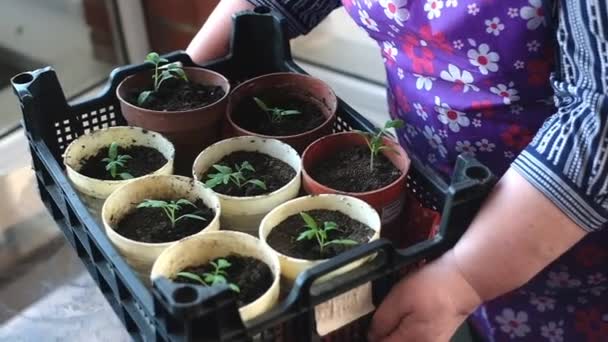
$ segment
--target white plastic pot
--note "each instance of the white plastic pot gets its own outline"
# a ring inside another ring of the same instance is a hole
[[[275,207],[297,196],[301,186],[301,160],[299,154],[290,146],[276,139],[269,139],[250,136],[242,136],[221,141],[210,146],[199,155],[193,164],[193,174],[195,178],[205,182],[202,177],[210,168],[224,157],[234,152],[241,151],[246,151],[263,153],[280,160],[291,166],[296,172],[294,178],[282,188],[270,193],[256,196],[238,197],[217,193],[222,206],[222,228],[244,232],[257,236],[258,227],[263,217]]]
[[[98,130],[82,136],[73,141],[66,149],[64,155],[64,161],[68,178],[81,195],[90,208],[98,212],[103,204],[103,200],[121,186],[142,177],[126,180],[104,180],[88,177],[79,173],[83,160],[96,154],[101,149],[108,146],[115,141],[119,146],[124,147],[135,145],[150,147],[159,151],[167,160],[163,166],[150,174],[161,175],[172,175],[175,150],[171,142],[158,133],[136,127],[122,126]]]
[[[221,214],[220,203],[216,195],[196,180],[181,176],[153,175],[140,178],[125,185],[117,190],[108,197],[102,209],[102,221],[109,238],[120,253],[142,278],[148,280],[152,264],[160,254],[175,241],[160,243],[151,243],[136,241],[125,237],[117,233],[114,228],[119,221],[128,213],[136,209],[137,205],[146,199],[185,198],[192,202],[201,199],[206,206],[214,210],[215,214],[211,222],[201,221],[201,231],[195,235],[219,229],[219,218]]]
[[[171,279],[175,277],[177,273],[188,267],[201,265],[218,258],[236,254],[243,256],[256,258],[269,266],[273,274],[273,281],[271,286],[264,294],[254,301],[240,308],[239,312],[243,321],[247,321],[267,311],[275,305],[279,296],[280,284],[280,264],[276,255],[257,239],[247,234],[231,231],[217,231],[189,237],[181,240],[168,248],[160,255],[154,264],[151,274],[151,280],[161,276]]]
[[[282,275],[289,283],[293,283],[298,274],[328,260],[310,260],[294,258],[283,254],[273,249],[266,240],[271,231],[284,220],[293,215],[297,215],[303,211],[308,211],[317,209],[338,211],[366,225],[376,232],[369,241],[377,240],[380,236],[381,222],[378,212],[365,202],[350,196],[330,194],[323,194],[297,198],[287,202],[272,210],[262,221],[260,225],[259,234],[261,241],[277,254],[280,262]],[[315,312],[317,332],[322,336],[348,324],[369,313],[374,309],[371,292],[371,283],[367,283],[331,299],[315,307]],[[373,255],[352,262],[318,279],[317,282],[321,282],[353,269],[372,259]]]
[[[291,200],[275,208],[265,216],[260,225],[259,232],[259,236],[262,241],[272,249],[266,240],[271,231],[279,224],[292,215],[297,215],[303,211],[308,211],[318,209],[325,210],[338,211],[370,227],[375,233],[370,239],[370,241],[377,240],[380,235],[381,222],[378,213],[370,205],[363,201],[350,196],[325,194],[324,195],[306,196]],[[285,255],[273,249],[278,256],[281,263],[282,275],[290,281],[294,281],[298,274],[307,269],[315,266],[328,260],[312,260],[300,259]],[[364,258],[353,262],[325,276],[321,280],[329,278],[356,268],[370,258]]]

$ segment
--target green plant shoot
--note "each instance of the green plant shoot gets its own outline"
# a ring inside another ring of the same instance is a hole
[[[176,201],[169,201],[146,199],[137,206],[137,208],[161,208],[172,223],[173,228],[177,222],[185,218],[189,218],[198,220],[205,221],[205,218],[194,214],[186,214],[176,217],[177,213],[181,210],[183,206],[188,205],[196,208],[196,205],[189,201],[185,199],[180,199]]]
[[[205,184],[208,188],[213,188],[221,184],[227,184],[230,182],[241,188],[247,184],[252,184],[264,190],[267,190],[266,184],[262,181],[258,179],[253,179],[247,176],[246,173],[252,173],[256,171],[248,161],[243,161],[239,167],[238,163],[234,165],[234,170],[227,166],[216,164],[212,166],[219,173],[209,174],[208,179]]]
[[[105,169],[109,172],[112,178],[115,179],[119,177],[124,180],[131,179],[134,177],[129,173],[124,171],[126,162],[133,157],[129,155],[118,155],[118,145],[116,142],[112,142],[109,147],[108,152],[108,156],[101,160],[106,163]]]
[[[370,171],[373,171],[374,165],[375,160],[379,154],[383,150],[390,150],[396,152],[395,150],[390,147],[385,145],[383,138],[387,135],[387,131],[392,128],[401,128],[404,126],[404,122],[398,119],[396,120],[390,120],[385,123],[384,127],[377,130],[375,134],[363,132],[358,132],[365,137],[368,146],[370,150]]]
[[[258,107],[268,114],[270,119],[272,123],[277,123],[281,121],[286,117],[297,115],[299,115],[302,113],[300,111],[296,110],[283,109],[275,107],[268,107],[261,99],[257,97],[253,97],[253,99],[256,103]]]
[[[300,215],[304,222],[307,229],[298,236],[297,241],[316,239],[320,249],[320,253],[323,254],[324,248],[332,244],[339,245],[355,245],[359,243],[349,239],[342,239],[328,240],[328,231],[337,230],[338,228],[336,222],[328,221],[323,222],[322,226],[318,225],[314,218],[305,212],[300,212]]]
[[[227,270],[232,266],[227,260],[223,259],[217,259],[215,262],[211,260],[210,264],[214,267],[214,271],[211,273],[205,273],[201,276],[195,273],[187,272],[179,272],[177,275],[197,282],[205,286],[212,286],[224,284],[227,284],[232,291],[239,293],[241,289],[235,284],[228,282],[226,278],[228,275]]]
[[[164,81],[175,78],[185,80],[187,83],[188,79],[180,62],[165,64],[163,63],[168,63],[168,59],[162,58],[157,52],[152,52],[147,55],[145,62],[154,65],[154,72],[152,76],[154,86],[153,90],[142,91],[139,95],[137,101],[139,106],[145,104],[150,98],[150,96],[159,91],[161,85]]]

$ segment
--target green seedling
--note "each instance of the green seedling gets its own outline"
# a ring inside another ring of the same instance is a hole
[[[370,150],[370,171],[373,171],[374,165],[375,160],[379,154],[383,150],[388,150],[392,151],[396,153],[394,149],[384,144],[384,140],[383,138],[387,135],[387,131],[392,128],[401,128],[404,126],[404,122],[398,119],[396,120],[390,120],[386,122],[383,128],[376,130],[376,133],[358,132],[365,137],[367,144]]]
[[[227,270],[232,266],[227,260],[223,259],[217,259],[216,262],[212,261],[209,263],[214,267],[214,271],[211,273],[205,273],[201,276],[195,273],[187,272],[181,272],[177,273],[177,275],[197,282],[205,286],[213,286],[218,285],[227,284],[232,291],[239,293],[241,289],[235,284],[228,282],[226,278],[228,275]]]
[[[196,208],[196,205],[189,201],[185,199],[180,199],[176,201],[169,201],[146,199],[137,206],[137,208],[161,208],[172,223],[172,227],[175,227],[175,224],[180,220],[185,218],[189,218],[198,220],[205,221],[206,219],[200,216],[193,214],[186,214],[176,217],[177,213],[181,210],[183,206],[188,205]]]
[[[316,239],[320,249],[320,253],[323,254],[324,248],[330,245],[355,245],[359,243],[349,239],[342,239],[328,240],[328,232],[339,228],[336,223],[331,221],[324,221],[321,227],[317,223],[310,215],[304,212],[300,212],[300,215],[304,222],[307,229],[298,236],[297,241]]]
[[[118,145],[116,142],[112,142],[109,147],[108,152],[108,157],[101,160],[107,164],[105,168],[110,174],[113,179],[119,177],[123,180],[132,179],[133,177],[131,174],[125,171],[125,165],[128,160],[133,158],[129,155],[118,155]]]
[[[258,107],[268,114],[270,119],[272,123],[277,123],[283,120],[284,118],[296,115],[300,115],[301,113],[300,111],[296,110],[283,109],[276,107],[270,107],[265,104],[261,99],[257,97],[253,97],[253,100],[257,103]]]
[[[258,179],[253,179],[245,174],[248,173],[252,173],[256,171],[248,161],[243,161],[239,167],[238,163],[234,165],[234,170],[230,167],[218,164],[214,164],[213,167],[219,173],[209,174],[208,179],[205,184],[208,188],[213,188],[221,184],[227,184],[230,182],[241,188],[247,184],[252,184],[265,190],[267,189],[266,184],[262,181]]]
[[[151,90],[142,91],[139,95],[137,101],[140,106],[146,103],[150,98],[150,96],[159,91],[160,87],[164,81],[171,79],[181,79],[187,82],[188,80],[180,62],[165,64],[169,62],[167,59],[163,58],[156,52],[152,52],[147,55],[145,62],[155,65],[154,72],[152,76],[154,88]]]

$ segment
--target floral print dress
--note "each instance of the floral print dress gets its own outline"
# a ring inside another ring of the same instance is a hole
[[[540,0],[344,0],[343,5],[356,22],[380,45],[385,63],[389,88],[388,95],[391,116],[403,119],[407,126],[399,132],[399,141],[415,156],[430,164],[448,178],[458,154],[470,154],[491,168],[498,175],[504,173],[516,157],[530,142],[545,119],[555,113],[552,88],[548,78],[554,68],[555,32],[548,17],[546,5]],[[528,341],[608,341],[608,234],[604,231],[589,236],[524,287],[484,305],[472,317],[476,329],[489,341],[523,340]]]

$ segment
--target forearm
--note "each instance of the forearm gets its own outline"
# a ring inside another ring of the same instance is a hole
[[[585,232],[548,199],[515,171],[509,170],[503,177],[472,223],[468,230],[449,255],[450,260],[484,302],[521,286],[584,237]]]
[[[255,7],[246,0],[222,0],[215,9],[189,45],[186,51],[195,62],[200,64],[226,55],[229,48],[231,28],[232,26],[231,19],[233,14],[245,10]]]

